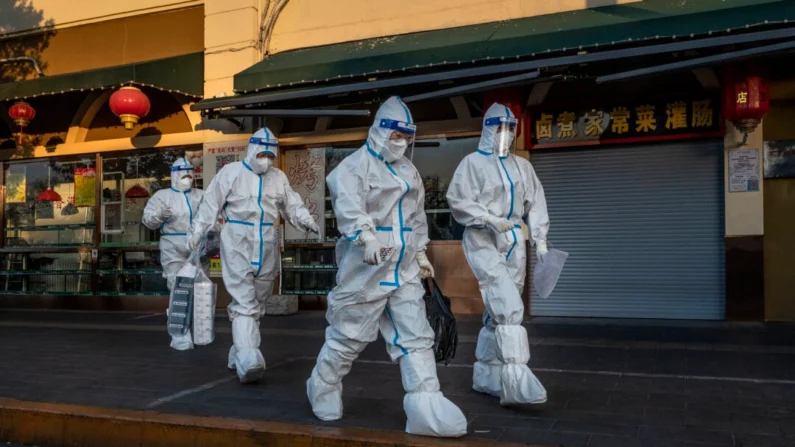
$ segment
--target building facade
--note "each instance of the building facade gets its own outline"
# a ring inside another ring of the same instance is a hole
[[[362,145],[378,103],[394,93],[406,99],[418,124],[419,138],[413,161],[425,182],[431,241],[429,251],[441,286],[459,313],[483,312],[477,283],[466,265],[461,244],[462,228],[452,219],[444,194],[459,160],[477,149],[483,110],[499,99],[523,117],[517,154],[530,159],[546,190],[552,226],[550,243],[571,254],[555,294],[547,300],[534,299],[531,286],[526,290],[530,315],[605,317],[779,320],[795,320],[795,291],[790,273],[795,265],[795,240],[790,236],[795,180],[789,118],[795,116],[795,87],[783,68],[794,36],[795,1],[755,1],[581,0],[538,2],[484,0],[408,2],[397,21],[393,11],[363,0],[336,2],[313,0],[144,1],[132,5],[90,1],[73,8],[54,0],[33,0],[0,20],[0,83],[0,154],[4,184],[0,240],[0,303],[7,307],[63,307],[89,309],[161,309],[165,304],[165,283],[160,277],[156,233],[141,226],[141,213],[150,194],[168,184],[168,165],[187,151],[203,151],[202,183],[206,184],[223,164],[239,158],[251,133],[263,124],[278,132],[282,145],[281,165],[324,230],[319,240],[285,225],[280,292],[300,295],[304,308],[324,307],[324,296],[335,283],[334,240],[339,236],[323,178],[341,159]],[[745,142],[722,107],[729,72],[761,77],[770,84],[770,111]],[[109,107],[109,97],[122,86],[136,86],[149,98],[151,109],[132,129],[125,129]],[[37,114],[21,131],[7,111],[20,101],[31,105]]]

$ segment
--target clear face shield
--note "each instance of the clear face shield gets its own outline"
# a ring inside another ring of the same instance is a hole
[[[516,118],[508,117],[494,117],[486,120],[485,126],[494,126],[494,143],[493,152],[500,157],[505,157],[512,152],[514,152],[516,147],[516,132],[518,121]]]
[[[416,125],[399,121],[386,119],[382,119],[378,127],[390,130],[389,136],[387,140],[384,144],[386,153],[382,154],[387,162],[391,163],[398,160],[404,156],[412,161],[416,130]]]

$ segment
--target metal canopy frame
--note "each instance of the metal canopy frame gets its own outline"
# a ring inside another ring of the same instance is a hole
[[[371,81],[279,92],[273,92],[226,98],[216,98],[206,99],[190,106],[192,111],[202,111],[314,97],[349,93],[364,90],[398,87],[408,85],[452,80],[471,77],[484,76],[595,62],[601,62],[641,56],[648,56],[673,52],[685,51],[795,37],[795,28],[785,28],[774,30],[707,38],[662,44],[551,58],[478,67]]]
[[[598,77],[597,76],[596,83],[606,83],[655,75],[677,71],[697,68],[723,62],[733,61],[756,56],[795,49],[795,40],[781,43],[725,53],[654,66]]]
[[[478,91],[495,87],[513,84],[534,80],[539,77],[541,71],[534,71],[526,73],[470,84],[420,94],[403,98],[404,103],[409,103],[422,100],[446,97],[466,93],[472,93]]]
[[[329,110],[307,109],[232,109],[230,110],[222,110],[218,112],[220,117],[224,118],[229,117],[260,116],[300,117],[323,117],[328,116],[332,117],[341,116],[371,116],[370,110]]]

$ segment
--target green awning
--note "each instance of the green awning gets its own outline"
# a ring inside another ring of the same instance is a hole
[[[498,60],[509,60],[574,49],[590,49],[634,42],[647,43],[664,43],[665,39],[699,37],[773,26],[795,21],[795,0],[646,0],[641,2],[595,8],[493,23],[380,38],[290,51],[273,55],[236,75],[234,81],[235,92],[246,93],[393,72],[432,67],[449,67],[464,68],[465,64]]]
[[[18,99],[74,91],[108,88],[126,84],[134,84],[148,86],[196,97],[203,97],[204,57],[203,52],[131,64],[52,76],[46,76],[28,80],[0,84],[0,100]]]

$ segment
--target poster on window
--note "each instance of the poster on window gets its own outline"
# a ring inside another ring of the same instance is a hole
[[[248,143],[248,139],[238,140],[225,142],[205,143],[203,147],[203,156],[202,177],[206,188],[213,177],[227,164],[244,160],[246,154]]]
[[[7,203],[26,203],[26,173],[8,173],[6,179]]]
[[[326,194],[325,179],[325,148],[316,148],[314,149],[287,151],[285,163],[286,174],[292,188],[304,200],[304,205],[312,216],[320,229],[320,235],[304,231],[287,223],[285,229],[285,241],[290,242],[316,242],[324,239],[325,215],[325,198]]]
[[[783,178],[795,178],[795,140],[784,140],[780,141],[769,141],[764,143],[764,178],[774,179]]]
[[[760,172],[759,153],[759,149],[736,149],[729,151],[729,192],[746,192],[759,191]]]
[[[96,192],[96,168],[74,168],[74,185],[75,191],[74,206],[79,207],[91,207],[95,206]]]

